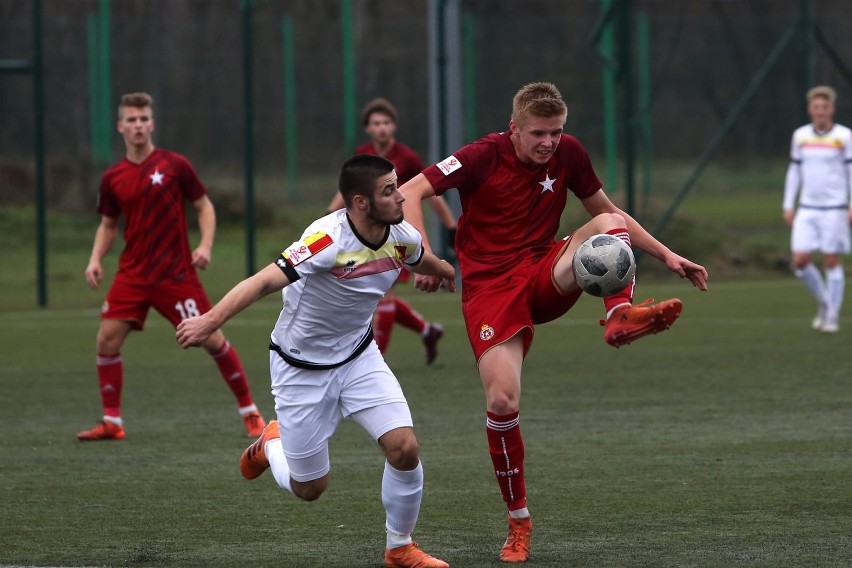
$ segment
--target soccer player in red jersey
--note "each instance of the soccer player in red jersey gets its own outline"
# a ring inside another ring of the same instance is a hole
[[[585,239],[600,232],[616,235],[663,262],[670,269],[702,291],[707,289],[707,270],[677,254],[649,234],[639,223],[612,203],[602,189],[586,151],[576,138],[563,132],[568,110],[557,88],[549,83],[532,83],[515,94],[509,131],[487,136],[456,151],[446,159],[430,167],[400,188],[407,198],[403,208],[406,220],[423,230],[422,200],[451,188],[458,188],[462,207],[455,244],[462,276],[462,307],[468,333],[486,395],[486,433],[496,477],[508,510],[509,532],[499,557],[505,562],[524,562],[529,559],[531,524],[524,479],[524,445],[519,426],[522,364],[532,342],[535,327],[564,315],[582,295],[571,268],[574,252]],[[683,307],[679,299],[673,299],[653,305],[648,302],[633,307],[633,284],[621,293],[603,299],[606,310],[604,339],[615,348],[671,326]],[[569,192],[575,194],[592,219],[563,240],[555,239]],[[417,276],[415,284],[420,290],[435,291],[440,283]]]
[[[121,392],[124,380],[120,349],[131,330],[142,330],[150,306],[176,326],[184,319],[207,312],[211,306],[195,268],[205,269],[210,262],[216,224],[215,210],[191,163],[183,156],[154,146],[151,135],[154,129],[153,100],[147,93],[130,93],[122,96],[118,111],[118,129],[124,140],[127,156],[103,174],[99,193],[97,211],[102,215],[85,275],[88,284],[95,290],[104,276],[101,261],[113,244],[121,214],[125,217],[124,239],[125,247],[120,257],[118,270],[101,310],[101,322],[97,337],[97,367],[104,417],[95,427],[76,434],[79,440],[125,439],[121,414]],[[265,423],[253,401],[240,357],[221,331],[217,331],[203,344],[237,401],[248,435],[254,438],[262,433]],[[197,211],[201,242],[194,250],[190,250],[185,215],[185,201],[189,201]]]
[[[361,118],[366,133],[370,137],[370,141],[356,148],[355,154],[379,155],[394,163],[400,186],[424,170],[424,164],[418,153],[395,139],[397,112],[395,106],[389,101],[383,98],[376,98],[367,103],[362,111]],[[416,332],[420,335],[426,351],[426,364],[431,364],[437,356],[437,344],[443,335],[443,328],[438,324],[430,323],[407,302],[395,294],[391,289],[379,304],[373,322],[375,338],[381,352],[385,353],[390,341],[393,325],[397,323]],[[438,195],[429,200],[436,214],[448,231],[452,242],[456,228],[456,221],[445,199]],[[329,206],[328,211],[332,212],[345,207],[341,194],[337,191]],[[410,273],[403,269],[397,282],[406,283],[410,281]]]

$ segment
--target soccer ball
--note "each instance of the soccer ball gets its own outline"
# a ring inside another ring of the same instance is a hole
[[[630,247],[619,238],[609,234],[598,234],[589,238],[580,245],[573,257],[573,270],[578,285],[586,292],[592,295],[600,297],[613,295],[623,290],[632,282],[635,272],[635,259]]]

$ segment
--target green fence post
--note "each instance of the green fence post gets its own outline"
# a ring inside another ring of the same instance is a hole
[[[98,52],[100,42],[97,17],[95,14],[89,14],[86,19],[87,27],[87,49],[88,71],[89,101],[90,146],[93,159],[100,160],[100,150],[102,146],[101,138],[100,117],[102,105],[100,99],[99,80],[100,76]]]
[[[98,46],[98,76],[99,106],[98,111],[99,131],[99,140],[100,144],[97,154],[98,159],[103,162],[109,162],[112,156],[111,147],[112,134],[111,129],[111,102],[112,98],[111,87],[110,50],[111,46],[110,39],[111,22],[110,11],[110,0],[100,0],[98,24],[99,37]]]
[[[46,202],[44,156],[45,151],[44,128],[44,105],[43,56],[42,0],[35,0],[33,10],[33,44],[34,62],[33,66],[35,122],[35,149],[36,188],[37,260],[37,270],[38,306],[43,307],[47,306],[46,241]]]
[[[602,88],[604,139],[604,151],[606,172],[605,177],[605,185],[611,193],[618,190],[618,165],[616,115],[615,88],[615,67],[608,62],[612,61],[614,48],[612,27],[611,23],[605,22],[602,27],[600,38],[600,50],[604,60],[602,67]],[[601,14],[607,14],[611,9],[612,0],[601,0]]]
[[[639,96],[639,113],[638,117],[642,156],[643,182],[643,195],[646,200],[650,196],[652,180],[653,148],[652,127],[650,52],[650,26],[647,12],[640,12],[636,14],[637,32],[638,78]]]
[[[252,6],[255,0],[241,0],[243,74],[244,122],[244,133],[243,148],[245,184],[245,218],[246,240],[246,273],[248,277],[255,273],[255,210],[254,187],[254,131],[253,84],[253,49]]]

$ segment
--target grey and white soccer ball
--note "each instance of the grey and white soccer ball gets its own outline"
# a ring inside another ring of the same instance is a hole
[[[573,270],[578,285],[586,292],[592,295],[600,297],[613,295],[621,291],[631,283],[635,274],[635,259],[631,249],[626,243],[619,238],[609,234],[598,234],[589,238],[580,245],[574,255],[573,262]]]

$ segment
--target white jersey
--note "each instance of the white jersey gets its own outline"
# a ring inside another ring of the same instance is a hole
[[[852,202],[852,130],[836,123],[828,132],[819,132],[810,124],[796,129],[792,137],[791,148],[791,161],[786,175],[783,205],[783,210],[791,210],[795,209],[797,194],[800,208],[823,210],[848,208]]]
[[[379,301],[395,282],[403,265],[414,266],[420,263],[424,254],[421,234],[407,222],[389,226],[385,239],[377,245],[368,244],[354,230],[344,209],[332,213],[312,223],[299,240],[282,252],[276,263],[292,282],[283,291],[283,307],[271,336],[272,342],[280,348],[279,354],[298,363],[317,366],[331,366],[345,361],[370,338],[372,316]]]

